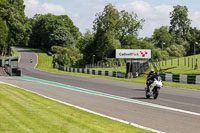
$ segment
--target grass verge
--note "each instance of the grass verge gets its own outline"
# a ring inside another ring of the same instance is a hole
[[[145,130],[137,128],[133,126],[119,122],[106,118],[90,113],[77,109],[73,107],[62,104],[23,90],[4,84],[0,84],[0,117],[1,115],[0,124],[0,131],[1,133],[5,132],[22,133],[32,132],[37,133],[54,133],[59,132],[82,133],[112,133],[110,132],[119,133],[149,133],[150,131]]]
[[[163,69],[164,71],[164,72],[168,73],[179,74],[200,74],[200,66],[199,62],[200,58],[200,54],[196,55],[190,56],[178,58],[174,58],[164,61],[162,61],[155,63],[156,65],[159,69]],[[197,69],[195,69],[195,65],[196,63],[198,64]]]
[[[13,55],[11,56],[15,56],[20,54],[16,51],[14,50],[12,50],[11,54]]]

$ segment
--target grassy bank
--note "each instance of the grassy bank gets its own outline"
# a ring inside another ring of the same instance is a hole
[[[117,133],[147,133],[150,131],[143,130],[132,126],[127,124],[122,123],[112,120],[96,115],[87,112],[50,100],[29,92],[10,86],[4,84],[0,84],[0,117],[1,115],[0,124],[0,132],[27,133],[27,132],[32,133],[30,132],[37,133],[59,133],[63,132],[78,133],[112,133],[110,132]]]
[[[20,54],[16,51],[14,50],[12,50],[11,54],[13,55],[11,56],[15,56]]]
[[[190,56],[178,58],[174,58],[164,61],[157,62],[156,65],[158,68],[164,70],[164,72],[176,74],[200,74],[200,55],[192,55],[194,56]],[[198,65],[197,69],[193,69],[195,68],[196,60]]]
[[[165,61],[154,62],[159,71],[160,70],[165,73],[182,74],[200,74],[200,55],[192,55],[194,56],[190,56],[178,58],[172,58]],[[115,66],[116,67],[108,68],[92,68],[96,70],[100,70],[113,71],[126,72],[126,66],[119,67]],[[195,65],[197,62],[197,69],[195,69]],[[150,67],[153,68],[152,64],[150,64]]]

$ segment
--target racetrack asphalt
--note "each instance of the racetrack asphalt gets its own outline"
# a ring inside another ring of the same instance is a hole
[[[181,88],[165,87],[161,89],[159,96],[157,100],[150,99],[146,99],[144,89],[145,85],[143,84],[133,83],[103,79],[76,76],[61,74],[51,73],[38,70],[34,68],[37,61],[37,57],[34,53],[27,50],[17,49],[21,55],[20,66],[22,69],[23,76],[27,76],[50,81],[54,82],[86,89],[122,97],[137,101],[141,101],[154,104],[176,109],[190,112],[194,112],[194,114],[191,114],[167,109],[154,107],[110,98],[76,91],[65,88],[35,82],[12,78],[1,78],[0,81],[12,84],[52,98],[78,106],[103,114],[123,120],[134,123],[164,132],[185,133],[192,132],[197,133],[200,129],[200,90],[194,90]],[[33,59],[33,63],[30,63],[30,58]]]

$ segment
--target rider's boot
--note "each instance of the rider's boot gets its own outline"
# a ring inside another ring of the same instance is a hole
[[[150,91],[149,86],[151,85],[147,85],[147,94],[150,94]]]

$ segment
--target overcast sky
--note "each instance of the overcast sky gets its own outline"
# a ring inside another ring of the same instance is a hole
[[[112,3],[119,10],[125,10],[131,12],[135,12],[141,20],[142,17],[146,20],[143,26],[143,30],[140,31],[139,34],[142,37],[149,37],[152,35],[155,28],[159,28],[163,25],[169,25],[170,20],[169,17],[169,13],[173,10],[173,6],[180,5],[184,5],[188,7],[189,11],[189,17],[192,21],[192,27],[196,27],[200,29],[200,0],[24,0],[26,7],[25,12],[28,17],[33,17],[35,13],[42,14],[51,13],[57,15],[66,14],[72,19],[75,24],[80,30],[83,33],[85,33],[86,29],[92,30],[93,22],[95,18],[95,13],[102,12],[104,8],[108,3]]]

